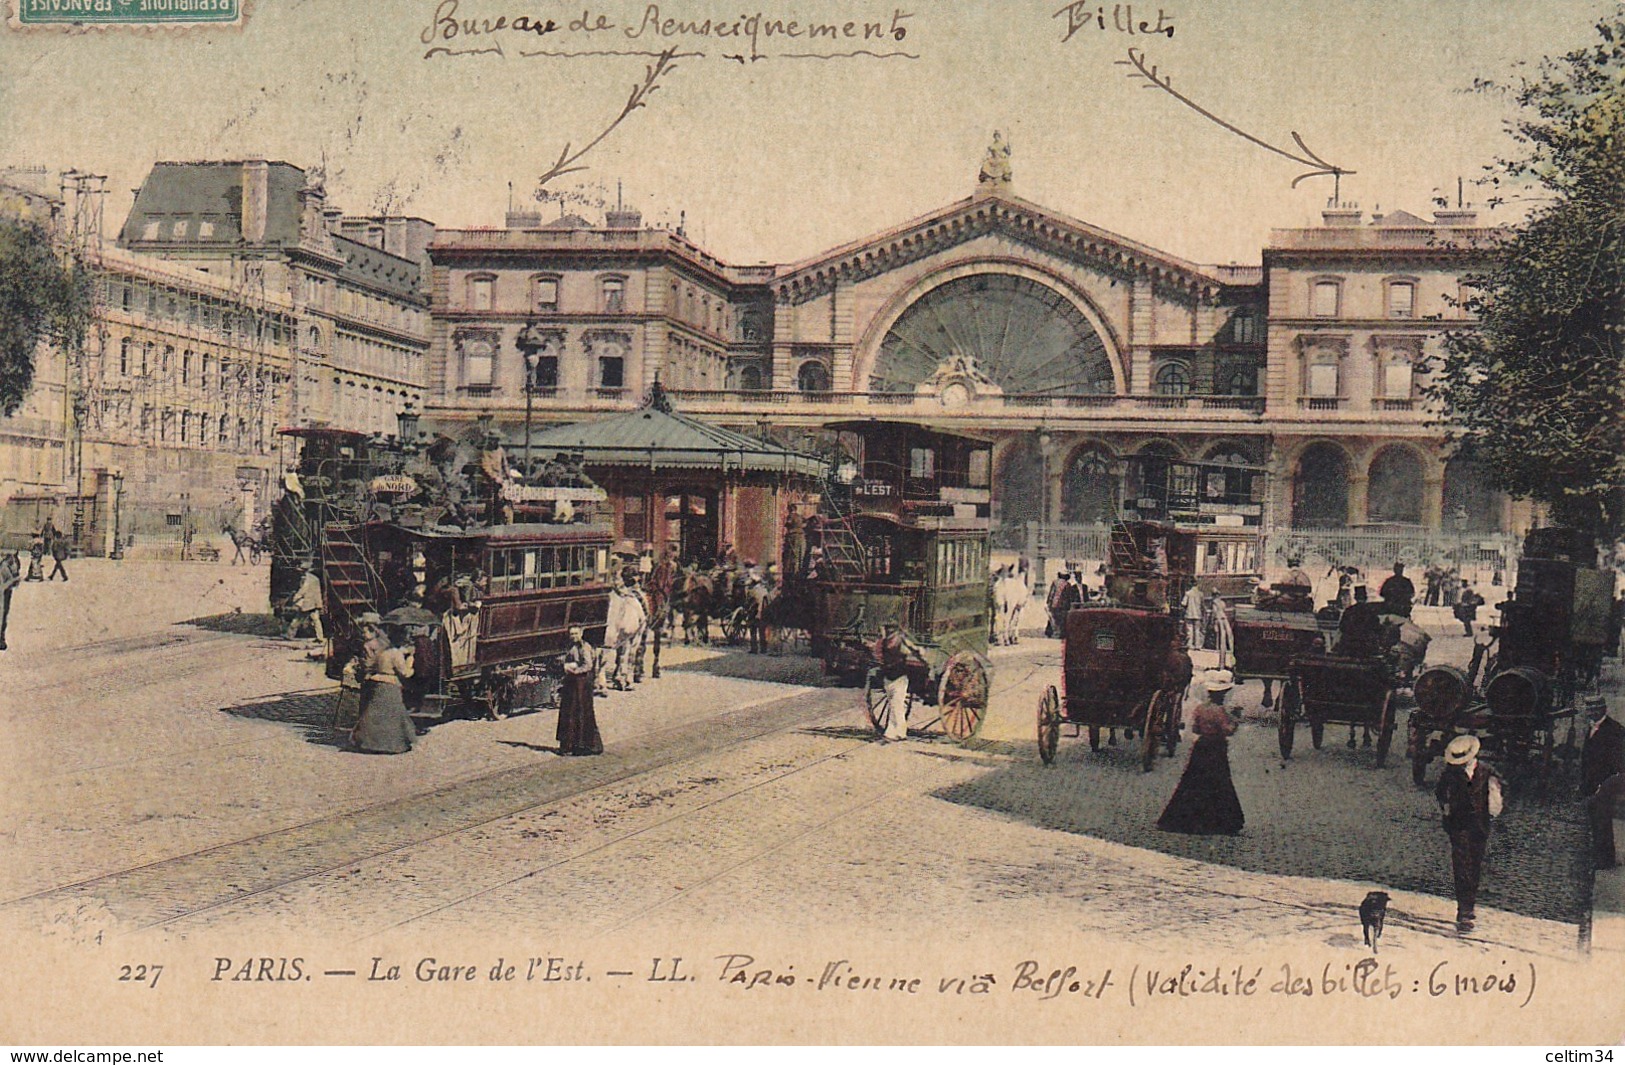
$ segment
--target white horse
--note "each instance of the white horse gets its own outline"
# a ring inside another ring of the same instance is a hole
[[[640,593],[634,589],[625,588],[614,591],[610,598],[602,651],[600,652],[599,689],[606,692],[612,685],[615,690],[630,690],[632,684],[642,680],[644,643],[648,632],[648,611]],[[626,677],[628,664],[633,667],[631,682]]]
[[[994,582],[994,602],[996,623],[995,642],[1004,645],[1013,645],[1017,643],[1022,615],[1031,598],[1030,574],[1007,565],[999,570]]]

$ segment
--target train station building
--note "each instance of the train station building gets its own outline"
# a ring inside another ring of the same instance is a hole
[[[1520,531],[1530,514],[1492,490],[1472,463],[1454,455],[1426,400],[1427,371],[1449,330],[1472,327],[1459,310],[1462,277],[1485,263],[1502,233],[1467,210],[1367,215],[1355,206],[1330,203],[1317,227],[1275,230],[1255,266],[1197,264],[1023,200],[997,166],[984,168],[970,197],[794,264],[742,267],[718,260],[678,232],[644,227],[635,211],[610,211],[601,226],[570,214],[545,224],[534,214],[512,214],[503,229],[439,230],[429,250],[434,272],[428,415],[448,425],[488,414],[508,437],[518,439],[527,387],[536,425],[579,421],[637,407],[658,377],[682,413],[808,449],[820,426],[856,418],[905,419],[969,431],[996,440],[993,508],[997,543],[1019,549],[1037,525],[1060,532],[1107,523],[1122,500],[1126,458],[1143,455],[1262,468],[1252,519],[1272,532],[1314,541],[1364,535],[1422,544]],[[526,328],[546,342],[522,352],[516,342]]]

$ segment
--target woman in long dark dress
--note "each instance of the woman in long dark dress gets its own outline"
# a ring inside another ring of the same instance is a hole
[[[352,736],[357,748],[365,752],[396,754],[411,751],[416,731],[403,699],[402,681],[413,676],[412,651],[399,645],[405,638],[402,629],[388,631],[389,645],[373,653],[370,647],[365,653],[362,689],[362,703],[358,722]]]
[[[1208,698],[1191,713],[1191,726],[1197,737],[1181,780],[1156,824],[1161,830],[1191,834],[1237,834],[1243,829],[1244,815],[1232,781],[1228,756],[1228,738],[1238,726],[1222,704],[1233,685],[1232,673],[1224,670],[1210,670],[1203,676]]]
[[[563,659],[564,676],[556,737],[560,755],[597,755],[603,753],[603,745],[596,722],[593,705],[596,656],[592,647],[586,641],[582,627],[573,627],[568,631],[572,642]]]

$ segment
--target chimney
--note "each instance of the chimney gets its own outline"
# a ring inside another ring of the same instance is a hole
[[[610,229],[639,229],[641,225],[641,212],[634,209],[625,209],[618,207],[605,213],[606,227]]]
[[[269,175],[268,162],[261,159],[243,161],[242,168],[241,230],[244,241],[253,244],[262,243],[266,238],[268,223]]]
[[[509,229],[529,229],[540,228],[542,223],[540,211],[529,211],[509,210],[505,217],[505,227]]]
[[[1340,203],[1332,200],[1322,212],[1323,224],[1329,227],[1347,227],[1360,225],[1363,216],[1363,212],[1356,203]]]
[[[386,217],[383,222],[384,228],[384,239],[383,250],[400,258],[411,258],[408,247],[408,234],[406,218],[401,217]]]
[[[343,208],[333,207],[323,207],[321,212],[324,226],[329,234],[341,235],[343,216]]]
[[[366,237],[364,242],[376,249],[382,251],[385,245],[385,226],[379,222],[369,222],[366,227]]]
[[[1434,221],[1437,226],[1469,228],[1477,225],[1477,209],[1453,209],[1435,210],[1434,215]]]

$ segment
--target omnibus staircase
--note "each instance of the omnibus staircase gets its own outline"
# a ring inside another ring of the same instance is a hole
[[[361,614],[377,610],[377,598],[382,585],[381,577],[367,560],[359,535],[360,526],[337,523],[327,523],[322,545],[323,576],[327,590],[328,609],[333,621],[353,630]]]

